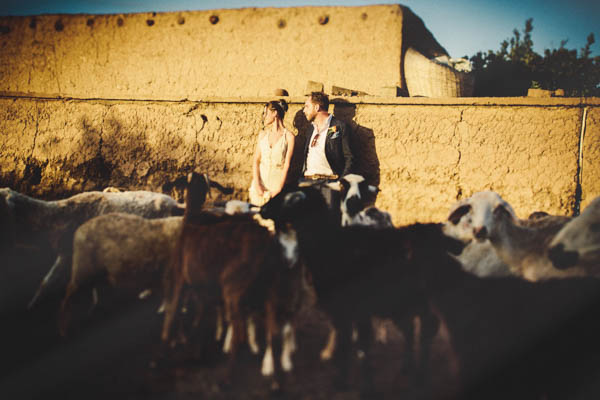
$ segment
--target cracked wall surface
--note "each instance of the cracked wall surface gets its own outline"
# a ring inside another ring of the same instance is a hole
[[[316,7],[272,8],[108,15],[52,15],[21,17],[0,17],[0,92],[83,98],[120,99],[200,99],[204,96],[222,96],[239,97],[272,95],[276,88],[286,88],[291,96],[302,96],[309,80],[375,94],[384,86],[402,86],[401,69],[402,35],[404,8],[397,4],[365,7]],[[426,30],[419,19],[417,25],[417,32]]]
[[[541,210],[554,214],[571,215],[576,207],[578,178],[581,184],[581,208],[600,193],[600,99],[590,99],[583,105],[576,99],[472,99],[454,100],[442,99],[370,101],[334,98],[333,113],[350,124],[354,131],[352,143],[357,155],[357,171],[381,189],[375,205],[390,212],[396,224],[444,220],[449,207],[458,199],[484,189],[495,190],[511,203],[520,217],[525,218],[533,211]],[[206,172],[221,183],[236,188],[231,198],[247,199],[247,188],[251,179],[251,162],[257,135],[261,128],[264,103],[269,99],[225,99],[200,102],[73,100],[0,97],[0,184],[42,198],[59,198],[82,191],[114,186],[126,189],[147,189],[159,191],[164,183],[192,170]],[[292,175],[296,177],[301,166],[301,152],[308,124],[301,112],[304,98],[292,98],[284,123],[298,135]],[[578,170],[579,147],[583,107],[588,108],[581,166]]]

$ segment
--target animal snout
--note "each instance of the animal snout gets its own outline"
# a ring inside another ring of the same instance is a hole
[[[357,196],[352,196],[347,199],[346,200],[346,207],[347,211],[350,216],[353,216],[362,210],[362,204],[361,199]]]
[[[579,254],[575,251],[566,251],[563,244],[559,243],[548,250],[548,256],[549,258],[557,269],[566,269],[575,265],[578,261]]]
[[[474,227],[473,230],[473,234],[476,239],[480,241],[487,239],[488,235],[487,228],[484,226],[480,227]]]

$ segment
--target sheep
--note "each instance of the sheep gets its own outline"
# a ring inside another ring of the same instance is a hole
[[[499,201],[494,192],[488,191],[477,193],[471,197],[460,201],[451,207],[449,214],[444,226],[444,230],[445,234],[463,241],[467,244],[462,253],[456,257],[460,262],[464,269],[469,272],[481,277],[507,276],[512,274],[509,268],[498,256],[492,245],[489,241],[481,241],[475,240],[475,232],[472,230],[474,225],[479,224],[485,212],[485,204],[492,201]],[[514,212],[508,203],[506,203],[508,212]]]
[[[600,197],[597,197],[587,206],[581,214],[566,224],[554,237],[550,243],[548,250],[548,256],[556,269],[567,270],[575,267],[579,267],[586,271],[589,275],[600,277]]]
[[[168,262],[182,227],[182,216],[153,219],[146,219],[136,215],[121,213],[109,213],[91,219],[80,226],[76,231],[73,238],[72,251],[71,275],[60,310],[59,329],[62,336],[66,335],[71,313],[71,304],[73,296],[83,288],[94,288],[104,281],[112,287],[132,291],[137,294],[147,290],[160,291],[165,267]]]
[[[66,199],[51,201],[38,200],[7,188],[0,188],[0,202],[3,216],[10,218],[12,222],[7,226],[13,230],[14,239],[17,245],[29,246],[32,236],[43,235],[55,250],[63,233],[74,229],[87,220],[95,216],[112,212],[121,212],[134,214],[151,218],[156,218],[183,214],[183,208],[172,198],[164,194],[145,191],[119,192],[85,192],[70,197]],[[2,220],[3,229],[7,228]]]
[[[73,235],[76,229],[84,222],[98,215],[116,212],[126,213],[148,218],[161,218],[171,216],[181,216],[184,211],[184,207],[171,197],[160,193],[145,191],[136,191],[122,192],[108,188],[101,192],[85,192],[63,200],[48,202],[32,199],[22,195],[16,197],[23,197],[22,202],[35,204],[48,215],[55,215],[46,221],[44,227],[53,243],[53,247],[58,256],[49,271],[43,278],[37,291],[28,305],[28,310],[33,307],[51,285],[55,285],[58,278],[70,269],[70,255]],[[232,189],[224,187],[217,182],[210,180],[205,175],[208,195],[211,186],[226,194],[232,194]],[[30,210],[28,218],[32,221],[43,216]]]
[[[441,322],[447,327],[451,344],[458,358],[462,390],[455,398],[491,399],[524,398],[539,399],[568,398],[580,393],[586,398],[596,398],[599,394],[587,391],[597,378],[600,361],[600,320],[597,315],[600,304],[600,282],[592,278],[566,278],[530,282],[517,277],[480,278],[463,270],[459,263],[451,260],[443,264],[423,263],[429,303]]]
[[[318,188],[302,187],[295,191],[280,193],[260,208],[262,217],[274,220],[277,232],[286,232],[292,229],[296,234],[301,257],[312,276],[318,304],[326,313],[334,326],[329,343],[335,343],[334,361],[340,373],[339,384],[346,386],[352,353],[350,350],[353,324],[357,327],[360,348],[366,349],[371,340],[372,330],[371,317],[391,318],[402,330],[408,342],[408,365],[425,367],[430,342],[437,330],[436,320],[428,310],[425,288],[420,284],[413,284],[420,271],[418,263],[413,263],[414,247],[421,240],[431,245],[420,256],[428,262],[437,262],[437,257],[445,259],[448,249],[458,253],[462,248],[462,242],[443,236],[440,224],[417,224],[399,229],[392,228],[380,229],[362,226],[341,227],[329,209]],[[422,351],[420,360],[413,360],[413,318],[418,315],[421,319]],[[367,383],[366,392],[371,391],[372,373],[366,361],[361,364]],[[321,358],[328,358],[332,349],[326,348]]]
[[[150,220],[132,214],[111,213],[91,219],[79,227],[73,236],[73,241],[62,246],[58,259],[68,266],[72,253],[71,278],[61,306],[60,331],[64,337],[69,318],[70,297],[83,285],[93,286],[98,277],[105,278],[114,287],[135,289],[139,292],[148,288],[156,290],[162,283],[163,267],[174,250],[177,236],[181,233],[182,217]],[[202,182],[197,195],[197,206],[201,208],[211,187],[216,187],[220,190],[230,194],[231,190],[209,180],[207,176],[194,173],[198,180]]]
[[[43,280],[38,291],[30,303],[30,308],[52,279],[57,270],[65,269],[65,257],[61,257],[61,246],[70,247],[73,233],[79,225],[95,216],[111,212],[124,212],[155,218],[183,214],[183,208],[173,199],[163,194],[145,191],[111,193],[97,192],[87,192],[75,195],[66,199],[53,201],[38,200],[7,188],[1,188],[0,193],[0,236],[10,237],[9,246],[22,246],[27,247],[47,244],[57,258],[54,264]]]
[[[547,216],[531,220],[519,220],[510,205],[494,192],[486,191],[474,194],[469,200],[455,209],[451,214],[445,228],[445,233],[467,240],[473,237],[476,241],[482,242],[488,239],[500,260],[510,268],[511,273],[532,281],[543,279],[571,276],[582,276],[586,274],[580,269],[574,269],[567,272],[554,269],[545,253],[547,247],[552,238],[570,219],[562,216]]]
[[[296,290],[281,290],[282,286],[290,282],[285,276],[296,271],[290,261],[285,261],[280,239],[285,242],[285,238],[275,239],[268,230],[257,223],[251,214],[217,215],[201,210],[197,207],[198,189],[197,177],[190,176],[186,196],[186,211],[184,215],[183,226],[165,282],[165,314],[161,339],[168,343],[172,323],[175,317],[180,297],[183,293],[193,289],[199,300],[198,319],[205,321],[204,338],[214,338],[217,334],[212,330],[217,308],[223,307],[226,321],[230,328],[225,340],[224,351],[230,353],[229,372],[233,366],[241,344],[246,341],[247,323],[248,317],[258,311],[265,313],[267,345],[262,368],[263,375],[270,376],[277,372],[273,366],[273,349],[270,343],[281,327],[285,339],[281,357],[282,369],[288,370],[292,369],[290,356],[293,349],[293,335],[285,324],[281,325],[278,315],[287,303],[281,299],[282,293],[289,297]],[[205,341],[203,345],[213,347],[211,342]],[[291,250],[290,255],[293,259],[295,252]]]

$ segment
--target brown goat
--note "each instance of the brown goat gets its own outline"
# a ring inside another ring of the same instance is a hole
[[[281,281],[280,275],[288,266],[283,258],[281,246],[265,228],[261,226],[249,215],[219,215],[203,211],[196,205],[201,193],[202,182],[196,177],[190,176],[186,196],[186,210],[181,234],[165,279],[165,315],[161,339],[166,343],[169,339],[171,326],[176,315],[180,299],[188,290],[194,290],[198,303],[197,318],[203,330],[202,336],[209,341],[216,336],[215,325],[219,308],[223,306],[225,321],[231,329],[231,340],[227,339],[227,348],[231,355],[230,362],[231,367],[241,346],[247,339],[247,319],[250,314],[258,312],[266,314],[267,343],[278,331],[278,311],[281,307],[276,286]],[[212,345],[203,341],[202,346]]]

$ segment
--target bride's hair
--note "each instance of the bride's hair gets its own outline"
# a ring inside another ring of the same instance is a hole
[[[283,120],[285,114],[288,109],[288,105],[286,101],[283,99],[279,99],[281,100],[270,101],[265,105],[268,109],[276,111],[279,119]]]

